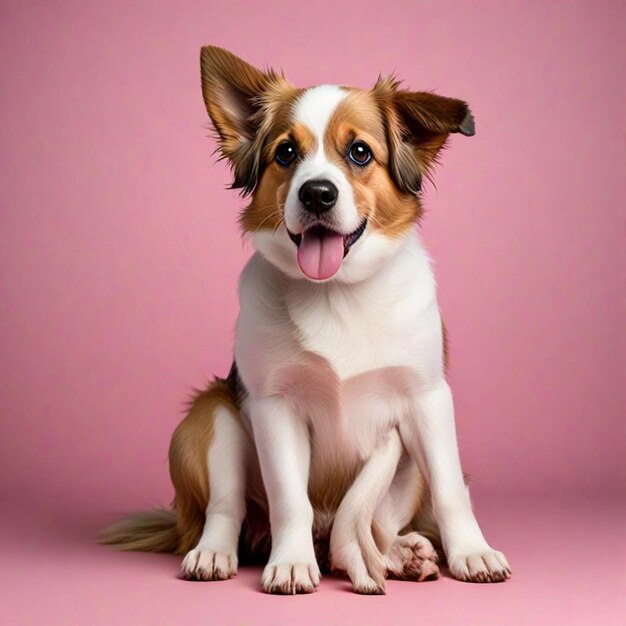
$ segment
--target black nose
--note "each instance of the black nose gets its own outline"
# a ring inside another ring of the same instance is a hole
[[[310,180],[303,184],[299,191],[299,198],[302,204],[307,210],[319,215],[329,210],[335,205],[338,195],[338,191],[334,184],[326,180]]]

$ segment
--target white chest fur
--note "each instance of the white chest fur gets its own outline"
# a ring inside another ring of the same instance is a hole
[[[327,432],[329,438],[350,438],[353,447],[363,453],[369,448],[376,433],[397,418],[398,400],[423,382],[442,374],[441,328],[435,295],[435,287],[428,256],[412,233],[400,249],[379,272],[367,280],[354,284],[331,283],[319,284],[288,278],[257,254],[250,261],[243,275],[240,288],[241,310],[237,328],[236,358],[244,384],[252,395],[287,395],[309,419],[314,430]]]

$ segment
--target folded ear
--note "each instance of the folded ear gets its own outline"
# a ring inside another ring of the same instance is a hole
[[[252,66],[233,54],[221,48],[213,46],[202,47],[200,56],[201,66],[202,92],[206,108],[218,136],[219,150],[222,156],[230,162],[234,172],[233,188],[242,188],[245,195],[254,189],[258,179],[260,163],[260,156],[263,140],[259,132],[263,119],[264,95],[273,87],[280,83],[286,83],[283,78],[272,70],[264,72]]]
[[[419,193],[423,176],[430,177],[432,168],[436,164],[438,155],[451,133],[460,133],[467,136],[475,135],[474,118],[466,102],[457,99],[445,97],[429,92],[412,92],[398,89],[400,83],[392,78],[379,79],[373,93],[377,95],[387,119],[387,131],[390,150],[390,169],[398,185],[405,191],[415,194]]]

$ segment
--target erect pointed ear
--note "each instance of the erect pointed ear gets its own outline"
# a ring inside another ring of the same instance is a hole
[[[252,66],[233,54],[221,48],[213,46],[202,47],[200,57],[203,98],[209,115],[218,136],[219,150],[222,156],[230,162],[234,172],[233,188],[242,188],[244,194],[250,193],[256,185],[258,179],[263,138],[260,132],[266,103],[264,96],[273,88],[280,84],[287,84],[284,78],[271,70],[264,72]]]
[[[423,176],[430,177],[432,168],[436,163],[438,155],[451,133],[460,133],[467,136],[475,135],[474,118],[466,102],[457,99],[445,97],[429,92],[414,92],[398,89],[400,83],[391,77],[379,79],[374,89],[374,93],[382,107],[387,120],[387,130],[390,152],[390,170],[400,188],[407,192],[416,194],[420,191]]]

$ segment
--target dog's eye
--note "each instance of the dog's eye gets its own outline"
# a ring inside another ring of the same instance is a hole
[[[277,148],[275,158],[278,163],[283,167],[287,167],[294,161],[297,156],[297,152],[296,147],[293,143],[289,141],[285,141],[280,144]]]
[[[368,145],[361,141],[355,141],[350,147],[348,155],[351,161],[356,164],[360,166],[364,166],[368,164],[372,158],[372,153]]]

